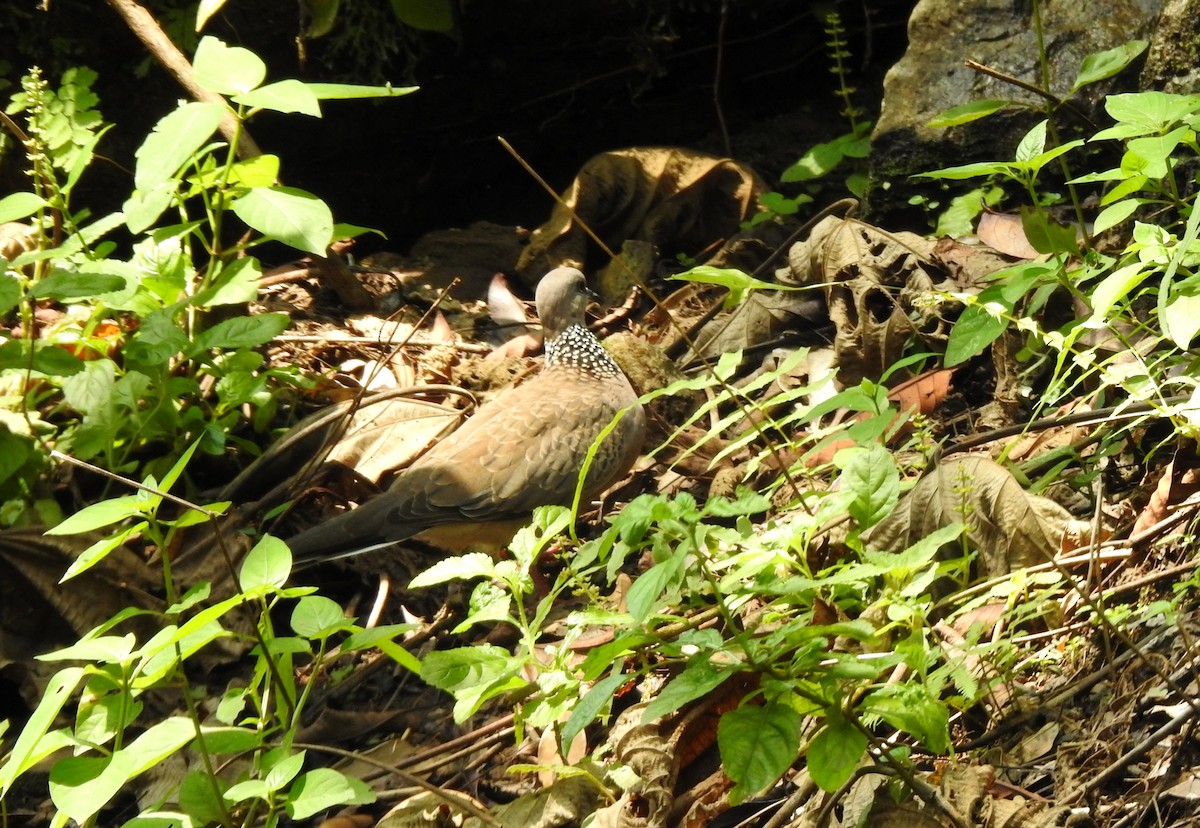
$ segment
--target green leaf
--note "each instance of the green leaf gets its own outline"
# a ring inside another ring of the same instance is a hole
[[[1046,136],[1048,124],[1048,120],[1043,120],[1029,130],[1019,143],[1015,153],[1015,160],[1019,162],[1028,162],[1044,153]]]
[[[890,513],[899,499],[899,471],[890,452],[877,442],[866,446],[853,448],[839,453],[835,461],[844,469],[839,478],[839,487],[854,495],[848,506],[849,513],[862,530],[877,523]]]
[[[17,278],[8,273],[0,273],[0,315],[6,314],[20,303],[22,294],[21,284]]]
[[[1171,156],[1182,141],[1195,141],[1195,134],[1189,127],[1181,126],[1161,136],[1148,136],[1131,139],[1127,145],[1127,153],[1144,160],[1144,164],[1136,165],[1141,174],[1153,179],[1164,179],[1169,173]],[[1122,160],[1122,169],[1126,166],[1126,160]]]
[[[1095,134],[1091,140],[1134,137],[1138,135],[1161,134],[1195,114],[1200,108],[1200,96],[1178,95],[1155,91],[1110,95],[1105,98],[1105,109],[1112,118],[1119,123],[1113,127]]]
[[[247,93],[260,85],[266,76],[266,65],[258,56],[245,48],[227,45],[215,37],[205,35],[198,45],[193,61],[193,65],[197,82],[210,91],[225,95],[233,95]]]
[[[288,793],[286,809],[292,820],[305,820],[324,810],[342,805],[359,804],[368,804],[375,801],[375,794],[360,780],[349,777],[332,768],[319,768],[308,772],[299,777]]]
[[[979,162],[946,168],[930,172],[914,174],[918,177],[951,180],[960,180],[995,175],[1000,175],[1011,178],[1015,177],[1015,170],[1012,164],[1000,162]]]
[[[1200,295],[1192,295],[1173,291],[1162,312],[1162,320],[1164,332],[1180,349],[1187,349],[1200,331]]]
[[[629,612],[636,621],[643,622],[655,608],[662,596],[667,586],[676,580],[683,562],[679,555],[675,555],[670,558],[655,565],[637,577],[626,595],[626,605]]]
[[[971,305],[966,308],[955,323],[950,332],[942,365],[948,368],[962,363],[981,353],[1002,334],[1009,324],[1008,319],[1001,315],[993,313],[983,306]]]
[[[270,791],[278,791],[294,780],[302,770],[307,753],[303,750],[281,759],[272,766],[263,780]]]
[[[826,719],[826,726],[812,739],[807,752],[807,768],[812,779],[822,789],[831,793],[836,791],[848,780],[866,753],[868,741],[866,735],[839,714]]]
[[[955,126],[971,122],[990,115],[1012,104],[1010,100],[985,100],[974,101],[947,109],[928,122],[927,126],[931,128],[943,128]]]
[[[617,672],[595,683],[572,708],[570,717],[561,732],[561,743],[569,745],[579,733],[599,715],[610,703],[616,691],[627,682],[631,680],[630,676]]]
[[[1093,234],[1098,235],[1119,225],[1131,216],[1137,209],[1141,202],[1137,199],[1124,199],[1108,206],[1097,215],[1093,225]]]
[[[717,737],[723,767],[729,777],[738,784],[732,798],[737,801],[768,788],[793,764],[799,752],[803,717],[793,709],[785,705],[771,702],[763,706],[745,705],[722,716],[719,722]]]
[[[454,17],[450,0],[391,0],[391,5],[394,15],[404,24],[418,29],[442,32],[450,32],[454,26]]]
[[[250,257],[243,257],[223,266],[213,283],[208,287],[197,293],[194,300],[196,305],[206,309],[223,305],[250,303],[257,298],[261,280],[261,267],[257,259]]]
[[[285,542],[270,535],[264,535],[247,554],[240,571],[239,582],[243,591],[262,586],[280,588],[285,585],[290,573],[292,564],[292,554]]]
[[[264,109],[284,113],[297,113],[319,118],[322,114],[318,98],[305,83],[294,79],[287,79],[256,88],[252,91],[234,96],[234,102],[256,109]]]
[[[37,706],[24,725],[4,764],[0,768],[0,798],[6,794],[16,779],[42,759],[49,751],[63,746],[62,739],[47,739],[47,733],[62,709],[84,677],[86,671],[81,667],[67,667],[52,676],[38,701]]]
[[[514,674],[520,669],[522,662],[512,657],[508,651],[494,645],[485,644],[478,646],[434,651],[425,656],[422,663],[421,678],[433,687],[451,692],[461,688],[490,683]]]
[[[780,180],[785,183],[793,183],[807,181],[825,176],[835,168],[845,157],[841,144],[836,140],[815,145],[802,156],[799,160],[782,172]]]
[[[201,31],[214,14],[219,12],[228,0],[199,0],[197,11],[195,30],[197,33]]]
[[[724,304],[728,308],[738,305],[743,301],[746,292],[753,289],[766,290],[777,290],[782,289],[780,285],[758,279],[738,269],[726,268],[718,268],[702,264],[674,276],[673,279],[715,285],[727,288],[730,292]]]
[[[423,588],[453,580],[472,580],[476,578],[489,578],[494,575],[496,564],[492,557],[484,553],[469,553],[461,556],[444,558],[413,578],[409,589]]]
[[[331,30],[336,20],[340,3],[339,0],[307,0],[306,5],[309,15],[308,26],[304,34],[305,38],[316,39],[322,37]]]
[[[114,361],[105,358],[85,362],[81,371],[62,380],[61,385],[66,403],[82,414],[90,414],[104,410],[111,404],[116,380],[116,367]]]
[[[5,222],[19,221],[35,213],[46,204],[45,200],[36,194],[24,192],[17,192],[0,199],[0,223]]]
[[[62,583],[89,569],[100,562],[115,549],[122,545],[129,537],[145,529],[148,524],[144,521],[140,521],[125,529],[120,531],[109,537],[98,540],[77,556],[58,582]]]
[[[186,717],[175,717],[156,723],[123,748],[106,757],[72,757],[56,762],[51,770],[49,787],[52,800],[63,813],[80,824],[85,823],[110,801],[129,781],[174,754],[195,737],[195,725]]]
[[[126,283],[122,277],[105,273],[81,272],[65,270],[56,270],[35,284],[30,292],[33,299],[51,299],[63,302],[90,298],[124,288]]]
[[[649,722],[676,711],[689,702],[706,695],[737,672],[734,665],[718,665],[713,662],[711,653],[703,652],[689,659],[683,672],[669,682],[647,706],[644,711],[642,721]]]
[[[1071,90],[1072,94],[1085,86],[1116,75],[1127,67],[1146,50],[1149,41],[1139,40],[1132,40],[1114,48],[1090,54],[1084,58]]]
[[[920,684],[888,685],[869,695],[863,705],[865,713],[878,715],[895,728],[916,737],[935,753],[944,753],[949,747],[948,719],[949,711],[945,704],[938,699],[931,697],[925,686]]]
[[[409,94],[420,88],[416,86],[404,87],[355,85],[354,84],[320,83],[308,83],[307,85],[319,100],[356,99],[369,98],[396,97]]]
[[[254,316],[235,317],[222,321],[199,335],[189,350],[189,354],[196,355],[215,349],[220,350],[235,350],[243,348],[251,348],[268,343],[289,326],[291,320],[286,313],[271,313]]]
[[[232,203],[233,212],[250,227],[268,237],[282,242],[303,251],[324,257],[332,240],[333,230],[332,214],[325,202],[302,190],[286,187],[254,188]]]
[[[1061,253],[1078,254],[1077,229],[1073,226],[1060,224],[1054,221],[1043,211],[1033,206],[1025,205],[1020,210],[1022,228],[1029,243],[1039,253],[1050,254]]]
[[[300,599],[292,613],[291,626],[297,635],[310,639],[324,639],[335,633],[353,627],[353,620],[346,618],[341,606],[332,600],[323,596],[311,595]]]
[[[1091,293],[1090,300],[1094,316],[1098,320],[1105,320],[1114,306],[1129,297],[1130,293],[1150,275],[1151,271],[1146,269],[1142,263],[1135,262],[1111,273],[1095,286]]]
[[[7,480],[22,468],[32,453],[33,444],[31,439],[11,433],[6,425],[0,423],[0,484]]]
[[[160,120],[135,154],[137,161],[134,180],[136,189],[144,198],[174,177],[181,167],[189,161],[201,147],[205,146],[217,128],[226,110],[222,105],[214,103],[192,102],[183,104]],[[169,198],[171,190],[158,190],[166,193]]]
[[[134,516],[140,516],[150,513],[161,498],[139,494],[120,496],[89,505],[78,511],[56,526],[46,530],[45,535],[79,534],[108,526]]]

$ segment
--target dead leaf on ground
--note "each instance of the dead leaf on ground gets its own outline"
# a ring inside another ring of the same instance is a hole
[[[864,378],[877,379],[911,349],[914,338],[930,351],[943,351],[950,324],[940,317],[937,307],[927,299],[936,291],[951,291],[958,288],[929,258],[935,243],[911,233],[889,233],[857,220],[830,216],[818,223],[806,241],[794,245],[788,253],[788,270],[777,275],[780,281],[823,287],[829,316],[835,327],[834,345],[838,358],[838,377],[843,386],[855,385]]]
[[[660,256],[683,252],[693,256],[737,233],[741,223],[758,210],[758,196],[766,186],[752,170],[730,159],[677,148],[642,147],[602,153],[586,162],[546,223],[536,230],[518,262],[518,271],[529,285],[555,266],[572,265],[593,273],[599,269],[586,261],[590,240],[583,227],[584,222],[616,253],[630,240],[654,245]],[[639,279],[644,281],[650,272],[635,272],[644,266],[646,257],[631,250],[621,261],[636,270],[632,277],[620,266],[597,273],[595,286],[607,302],[618,303]]]
[[[1089,531],[1089,522],[1075,520],[1062,506],[1047,498],[1027,493],[1007,469],[984,456],[970,455],[943,460],[907,493],[888,517],[865,533],[864,539],[874,548],[900,552],[935,531],[956,522],[966,524],[969,542],[978,552],[976,576],[985,578],[1003,575],[1016,569],[1046,562],[1061,551],[1068,535],[1074,533],[1086,535]]]

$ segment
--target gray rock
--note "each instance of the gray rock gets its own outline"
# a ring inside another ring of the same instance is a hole
[[[964,66],[967,58],[1024,81],[1040,85],[1041,71],[1031,3],[1026,0],[920,0],[909,19],[909,48],[885,79],[882,112],[872,137],[871,181],[866,208],[871,220],[889,227],[921,222],[907,202],[913,194],[940,195],[939,184],[908,180],[912,174],[970,162],[1009,159],[1021,136],[1043,116],[1035,112],[1009,109],[972,123],[946,129],[926,126],[931,118],[952,107],[981,99],[1002,99],[1033,103],[1041,101],[1036,95]],[[1197,0],[1042,0],[1042,18],[1052,94],[1066,98],[1085,56],[1136,39],[1149,39],[1165,1],[1195,7]],[[1135,88],[1133,71],[1085,88],[1071,102],[1090,117],[1103,119],[1103,95]],[[1072,129],[1087,129],[1087,124],[1065,112],[1057,121],[1070,138]],[[1193,14],[1181,25],[1196,26]]]

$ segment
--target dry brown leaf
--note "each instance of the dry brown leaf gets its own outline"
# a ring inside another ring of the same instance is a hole
[[[936,290],[958,289],[929,259],[935,243],[910,233],[891,234],[859,221],[831,216],[821,221],[806,240],[789,249],[787,281],[802,285],[820,286],[824,289],[829,316],[835,327],[834,347],[837,353],[838,377],[843,386],[854,385],[864,378],[877,379],[898,360],[915,339],[934,352],[942,350],[950,328],[931,302],[924,301]]]
[[[1034,259],[1040,255],[1029,242],[1025,233],[1020,215],[985,210],[979,220],[977,234],[980,240],[998,252],[1017,258]]]
[[[517,266],[520,274],[530,285],[551,269],[565,264],[595,271],[596,266],[587,267],[586,256],[590,240],[581,223],[586,223],[613,252],[623,251],[622,263],[634,269],[644,267],[645,253],[637,246],[626,248],[626,241],[644,242],[657,248],[660,255],[680,252],[694,255],[738,232],[741,223],[757,211],[757,197],[766,187],[754,172],[732,160],[681,149],[652,147],[627,149],[603,153],[585,163],[547,221],[535,231]],[[623,267],[614,267],[598,274],[596,287],[606,302],[620,303],[638,276],[650,275],[635,273],[633,281]]]
[[[970,544],[978,551],[976,576],[993,577],[1047,561],[1062,550],[1065,536],[1070,532],[1087,532],[1088,523],[1075,520],[1062,506],[1047,498],[1027,493],[1005,468],[985,456],[970,455],[945,459],[919,481],[901,500],[891,514],[865,534],[866,541],[875,548],[899,552],[935,531],[956,522],[965,523]]]
[[[1195,444],[1189,443],[1177,450],[1163,472],[1146,506],[1138,516],[1131,531],[1135,535],[1148,529],[1168,517],[1170,513],[1170,507],[1181,502],[1200,490],[1200,458],[1198,458]]]

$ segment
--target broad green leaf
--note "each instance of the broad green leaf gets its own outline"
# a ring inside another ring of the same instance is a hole
[[[1148,41],[1138,40],[1131,40],[1114,48],[1090,54],[1083,59],[1080,70],[1071,89],[1072,94],[1085,86],[1113,76],[1122,71],[1144,52],[1148,45]]]
[[[1200,331],[1200,295],[1173,292],[1162,312],[1163,331],[1181,349],[1189,349],[1192,341]]]
[[[223,305],[248,303],[254,301],[257,297],[261,279],[261,267],[257,259],[250,257],[244,257],[224,265],[211,285],[196,294],[194,302],[200,307],[209,308]]]
[[[1027,162],[1044,153],[1048,120],[1043,120],[1030,129],[1020,141],[1015,153],[1015,160],[1019,162]]]
[[[803,717],[792,708],[778,703],[769,703],[763,706],[745,705],[722,716],[719,722],[717,737],[723,767],[730,778],[738,784],[732,797],[735,802],[768,788],[793,764],[799,752]]]
[[[213,349],[224,350],[233,350],[256,347],[268,343],[288,327],[291,319],[284,313],[270,313],[256,316],[234,317],[223,321],[200,334],[189,350],[190,354],[197,355]]]
[[[61,535],[82,533],[105,527],[134,516],[141,516],[147,514],[157,505],[159,498],[138,494],[121,496],[98,502],[83,508],[56,526],[46,531],[46,535]]]
[[[219,795],[226,790],[227,783],[218,778],[218,784],[215,791],[212,778],[201,768],[187,773],[180,785],[177,797],[179,808],[186,814],[192,825],[217,825],[228,819],[228,812]],[[182,820],[178,823],[159,826],[148,826],[148,828],[172,828],[189,824]],[[127,823],[121,828],[140,828]]]
[[[270,535],[264,535],[249,552],[243,562],[239,575],[239,583],[242,589],[250,589],[254,587],[263,586],[278,588],[284,586],[290,573],[292,565],[292,554],[285,542]]]
[[[1013,103],[1009,100],[991,100],[985,99],[970,102],[945,110],[927,123],[928,128],[943,128],[955,126],[971,122],[990,115]]]
[[[233,212],[250,227],[268,237],[282,242],[303,251],[324,257],[332,240],[333,230],[332,214],[325,202],[302,190],[286,187],[254,188],[232,203]]]
[[[806,754],[808,771],[812,779],[821,789],[831,793],[837,791],[850,777],[866,753],[868,741],[866,735],[841,716],[832,716],[826,719],[826,725],[813,739]]]
[[[418,29],[445,32],[451,31],[454,26],[454,17],[450,0],[390,0],[393,13],[404,24]]]
[[[109,537],[103,538],[95,542],[76,557],[58,582],[62,583],[89,569],[100,562],[114,550],[120,546],[131,536],[145,529],[148,524],[144,521],[139,521],[133,525]]]
[[[433,651],[423,658],[421,678],[435,688],[453,692],[461,688],[492,683],[498,679],[510,676],[520,669],[522,662],[516,659],[506,650],[494,645],[487,644],[478,646]]]
[[[246,93],[232,97],[235,102],[254,109],[264,109],[284,113],[298,113],[320,118],[321,112],[318,98],[305,83],[294,79],[287,79],[263,86]]]
[[[1047,254],[1078,254],[1077,230],[1074,226],[1058,224],[1043,211],[1035,207],[1023,206],[1020,212],[1022,228],[1029,243],[1037,252]]]
[[[0,424],[0,484],[5,481],[22,468],[32,453],[33,445],[31,439],[11,433],[6,425]]]
[[[327,597],[316,595],[311,595],[300,599],[291,615],[291,628],[299,635],[309,639],[324,639],[337,632],[345,630],[353,626],[353,620],[346,617],[340,605]]]
[[[30,342],[26,339],[5,341],[0,346],[0,369],[29,369],[50,376],[65,377],[74,375],[83,369],[83,361],[66,350],[43,340],[39,340],[33,343],[33,354],[30,354]]]
[[[22,293],[21,284],[16,277],[8,273],[0,273],[0,316],[6,314],[20,303]]]
[[[844,469],[839,478],[839,488],[854,494],[848,506],[848,511],[861,529],[869,528],[891,512],[899,498],[899,471],[890,452],[877,442],[840,452],[835,461]]]
[[[116,366],[111,359],[102,358],[85,362],[82,370],[72,376],[64,378],[61,383],[65,402],[81,414],[91,414],[107,408],[112,402],[114,385],[116,381]]]
[[[46,748],[55,749],[63,746],[62,739],[47,739],[47,733],[75,689],[84,678],[85,672],[82,667],[67,667],[52,676],[38,701],[37,706],[22,728],[4,763],[0,768],[0,798],[6,794],[15,780],[47,754]]]
[[[1131,292],[1149,276],[1151,271],[1147,270],[1141,262],[1135,262],[1111,273],[1095,286],[1090,297],[1090,303],[1097,324],[1107,319],[1112,308],[1118,303],[1128,298]]]
[[[223,8],[227,0],[199,0],[196,21],[195,30],[198,34],[211,18]]]
[[[869,695],[863,705],[864,712],[878,715],[894,727],[917,738],[935,754],[945,753],[949,747],[948,721],[949,713],[947,706],[939,699],[932,697],[926,687],[918,683],[888,685]]]
[[[204,726],[201,730],[205,747],[211,752],[219,754],[232,754],[252,750],[262,745],[264,738],[263,734],[249,728],[241,727],[220,727]],[[244,688],[234,688],[240,698],[244,698]]]
[[[354,99],[367,98],[396,97],[409,94],[416,91],[419,87],[415,86],[405,87],[355,85],[351,84],[321,83],[308,83],[307,85],[319,100]]]
[[[1127,138],[1139,135],[1161,134],[1200,111],[1200,96],[1178,95],[1155,91],[1110,95],[1105,98],[1105,109],[1114,120],[1120,122],[1114,127],[1097,133],[1092,140],[1108,138]]]
[[[577,735],[608,707],[616,691],[627,682],[631,680],[630,676],[617,672],[595,683],[572,708],[570,717],[561,732],[562,744],[569,745]]]
[[[183,165],[187,163],[200,148],[205,146],[217,128],[226,110],[222,105],[214,103],[192,102],[184,104],[160,120],[135,154],[137,162],[134,181],[136,189],[144,198],[174,177]]]
[[[0,223],[18,221],[32,215],[45,205],[45,200],[36,194],[24,192],[17,192],[0,199]]]
[[[303,768],[307,752],[303,750],[283,758],[272,766],[264,778],[264,782],[271,791],[278,791],[294,780]]]
[[[293,821],[305,820],[324,810],[342,805],[359,804],[368,804],[375,801],[375,794],[362,781],[347,776],[331,768],[319,768],[308,772],[299,777],[288,792],[286,810]]]
[[[125,281],[122,277],[105,273],[71,271],[58,269],[35,284],[30,292],[33,299],[51,299],[66,302],[91,298],[101,294],[115,291],[125,287]]]
[[[177,183],[172,180],[163,182],[149,191],[135,190],[122,205],[126,225],[132,233],[139,234],[153,226],[174,201],[177,190]]]
[[[125,747],[108,757],[72,757],[57,762],[51,770],[49,787],[52,800],[63,813],[81,824],[85,823],[110,801],[130,780],[163,761],[186,745],[195,735],[195,725],[186,717],[173,717],[154,724]]]
[[[1170,169],[1170,157],[1181,142],[1188,141],[1195,142],[1195,133],[1188,127],[1179,127],[1163,135],[1134,138],[1127,143],[1127,152],[1145,160],[1145,164],[1138,165],[1139,172],[1151,179],[1161,179],[1166,177]],[[1125,164],[1123,159],[1123,169]]]
[[[970,305],[960,315],[950,332],[943,361],[944,367],[953,367],[981,353],[1004,332],[1009,323],[1003,314],[1004,308],[990,308],[978,305]]]
[[[643,622],[655,608],[661,599],[666,587],[678,578],[683,559],[677,554],[655,565],[637,577],[626,595],[626,605],[633,618],[639,622]]]
[[[234,95],[246,93],[258,87],[266,77],[266,65],[257,55],[245,48],[227,45],[215,37],[205,35],[198,45],[193,62],[196,79],[199,84],[210,91],[225,95]]]
[[[733,665],[718,665],[713,662],[711,653],[704,652],[692,657],[687,663],[683,672],[670,681],[648,705],[643,712],[642,721],[646,722],[653,721],[677,710],[689,702],[703,697],[737,672]]]
[[[794,183],[812,180],[826,175],[834,169],[846,156],[840,138],[835,140],[818,144],[812,147],[796,162],[784,170],[780,177],[781,182]]]
[[[322,37],[330,31],[336,21],[340,3],[339,0],[307,0],[306,4],[309,14],[308,26],[304,34],[306,38],[315,39]]]

